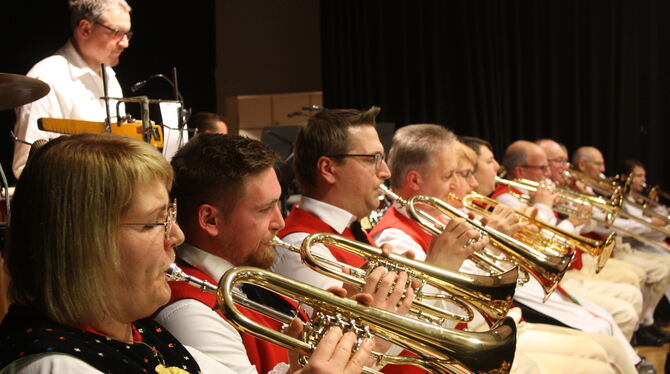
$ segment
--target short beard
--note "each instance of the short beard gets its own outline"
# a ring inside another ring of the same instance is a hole
[[[247,259],[244,265],[258,267],[264,269],[269,269],[274,264],[276,256],[275,249],[271,246],[267,246],[263,244],[260,244],[258,249],[251,255]]]

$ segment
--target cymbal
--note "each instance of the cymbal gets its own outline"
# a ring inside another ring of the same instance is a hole
[[[38,79],[32,78],[22,75],[4,73],[0,73],[0,110],[10,109],[32,102],[41,98],[48,94],[50,90],[49,85]]]

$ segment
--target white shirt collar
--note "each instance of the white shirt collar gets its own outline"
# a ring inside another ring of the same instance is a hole
[[[74,46],[71,40],[68,40],[66,44],[56,53],[58,54],[62,54],[67,60],[71,62],[70,66],[72,77],[80,77],[89,74],[98,78],[102,79],[95,71],[91,69],[81,56]],[[107,76],[111,77],[115,76],[115,71],[109,66],[106,67]]]
[[[185,243],[177,248],[178,257],[184,261],[202,271],[209,276],[217,281],[221,278],[226,271],[234,267],[230,262],[222,258],[207,252],[192,245],[187,243]]]
[[[303,195],[301,198],[299,208],[314,214],[331,227],[339,234],[342,234],[347,227],[356,221],[356,217],[347,211],[335,206]]]

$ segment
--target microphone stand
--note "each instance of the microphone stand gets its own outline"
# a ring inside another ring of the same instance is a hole
[[[178,85],[177,69],[173,66],[172,71],[172,80],[162,74],[154,74],[142,81],[137,82],[131,86],[131,91],[135,92],[142,88],[151,80],[155,78],[161,78],[167,82],[173,89],[174,100],[148,100],[152,103],[169,102],[178,103],[179,105],[177,115],[177,125],[179,133],[178,144],[180,147],[183,143],[183,129],[186,123],[185,115],[188,111],[184,110],[184,100],[179,90]],[[163,125],[164,131],[167,126]]]
[[[178,116],[178,129],[179,133],[178,138],[178,144],[179,149],[183,144],[183,130],[185,123],[183,115],[184,111],[184,102],[182,97],[178,89],[178,84],[177,71],[176,67],[172,67],[172,76],[174,96],[175,100],[178,100],[180,103],[177,114]]]
[[[101,72],[103,84],[103,95],[104,95],[103,99],[105,103],[106,116],[104,121],[105,125],[104,125],[106,133],[111,133],[111,120],[109,104],[108,85],[105,64],[101,64]],[[117,116],[118,114],[118,106],[117,108]]]

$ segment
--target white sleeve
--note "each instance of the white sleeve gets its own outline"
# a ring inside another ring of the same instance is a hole
[[[275,262],[271,268],[272,271],[285,276],[311,285],[323,289],[327,289],[331,287],[342,287],[343,283],[338,280],[322,274],[310,268],[302,262],[300,254],[291,251],[284,248],[275,247],[276,254],[276,258]],[[304,239],[309,235],[306,233],[293,233],[281,239],[288,243],[299,247]],[[322,255],[331,260],[337,261],[326,246],[318,244],[312,249],[313,253]]]
[[[407,252],[408,250],[413,252],[417,261],[425,261],[426,257],[426,254],[423,248],[407,234],[401,230],[396,228],[388,228],[374,235],[373,238],[376,244],[380,246],[384,244],[388,244],[392,246],[393,253],[401,254]]]
[[[257,368],[250,363],[239,332],[218,314],[205,304],[192,299],[184,299],[173,303],[162,309],[154,319],[162,325],[183,344],[194,348],[221,364],[227,367],[236,373],[257,374]]]
[[[191,347],[185,345],[185,347],[197,362],[199,367],[202,374],[231,374],[240,373],[240,371],[235,370],[231,369],[236,366],[236,363],[232,361],[227,364],[229,365],[224,365],[213,358],[209,356],[204,354],[195,348]]]
[[[537,217],[542,220],[552,225],[557,225],[557,219],[555,213],[553,209],[547,205],[542,203],[533,204],[533,207],[538,209]]]
[[[504,193],[498,196],[497,196],[495,200],[514,209],[518,209],[522,207],[524,204],[517,199],[517,198],[512,195],[508,193]]]
[[[557,227],[569,232],[577,234],[581,231],[581,228],[585,225],[581,225],[576,227],[567,219],[563,219],[559,224],[558,222]]]
[[[11,363],[0,371],[0,374],[57,374],[61,373],[66,374],[100,374],[101,372],[87,363],[70,355],[62,353],[43,353],[26,356]]]

